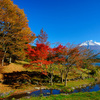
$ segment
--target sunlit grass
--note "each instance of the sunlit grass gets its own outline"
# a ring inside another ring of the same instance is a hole
[[[83,93],[79,92],[81,93],[76,93],[68,95],[62,95],[64,94],[57,95],[53,95],[46,97],[31,97],[30,99],[24,98],[19,99],[22,100],[100,100],[100,91],[96,92],[87,92]]]
[[[88,78],[90,79],[86,79],[82,80],[82,79],[74,81],[69,81],[67,82],[67,86],[64,86],[64,82],[63,84],[61,83],[54,83],[54,85],[52,87],[49,83],[48,87],[50,88],[59,89],[67,90],[69,88],[74,87],[78,87],[85,84],[86,85],[90,84],[88,83],[93,83],[95,81],[94,78]]]

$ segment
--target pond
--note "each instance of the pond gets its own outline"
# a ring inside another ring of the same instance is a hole
[[[38,90],[31,93],[30,95],[33,96],[38,96],[42,94],[44,96],[48,96],[52,94],[54,95],[55,94],[60,94],[61,93],[60,90],[54,89],[49,89],[51,90],[47,89],[41,89],[43,90]]]
[[[44,96],[48,96],[52,94],[53,95],[63,93],[59,91],[61,90],[53,89],[49,89],[51,90],[45,89],[40,89],[42,90],[38,90],[30,93],[31,94],[26,93],[22,94],[14,95],[8,97],[7,100],[11,100],[13,98],[17,99],[27,96],[38,96],[43,95]],[[84,87],[86,88],[82,88],[78,89],[80,88],[74,90],[74,91],[70,93],[71,95],[71,93],[84,92],[88,92],[99,91],[100,89],[100,84],[95,84],[95,85]]]
[[[100,84],[95,84],[97,85],[88,86],[84,88],[80,88],[79,90],[79,88],[74,90],[72,93],[83,92],[88,92],[99,91],[100,89]]]
[[[50,89],[52,90],[49,90],[45,89],[47,90],[43,89],[41,90],[35,91],[30,94],[32,96],[38,96],[42,94],[44,96],[48,96],[52,94],[55,95],[56,94],[60,94],[61,93],[60,90],[52,89],[54,90]],[[72,92],[71,93],[84,92],[88,92],[99,91],[100,89],[100,84],[94,84],[96,85],[89,86],[82,88],[78,88],[76,89]]]

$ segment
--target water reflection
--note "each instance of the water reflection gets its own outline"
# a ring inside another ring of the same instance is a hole
[[[42,89],[35,91],[30,94],[32,96],[38,96],[42,94],[44,96],[48,96],[52,94],[60,94],[61,93],[60,90],[54,89],[49,89],[51,90],[47,89]]]
[[[60,94],[61,93],[60,90],[54,89],[49,89],[51,90],[45,89],[42,89],[35,91],[29,94],[25,93],[23,94],[13,95],[8,97],[7,100],[11,100],[13,98],[17,99],[16,100],[23,97],[28,96],[40,96],[42,94],[44,96],[48,96],[52,94],[54,95],[55,94]],[[100,83],[92,86],[88,86],[84,88],[76,89],[71,93],[84,92],[88,92],[99,91],[100,89]]]
[[[71,93],[83,92],[88,92],[99,91],[100,89],[100,84],[95,84],[97,85],[89,86],[85,87],[85,88],[76,89]]]
[[[55,94],[60,94],[61,93],[60,90],[53,89],[47,90],[49,89],[43,89],[35,91],[30,94],[32,96],[38,96],[42,94],[44,96],[48,96],[52,94],[54,95]],[[99,91],[100,89],[100,84],[95,84],[97,85],[90,86],[84,87],[86,88],[80,88],[76,89],[71,93],[84,92],[88,92]]]

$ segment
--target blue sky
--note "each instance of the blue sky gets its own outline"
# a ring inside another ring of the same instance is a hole
[[[69,42],[72,43],[78,44],[85,41],[89,40],[93,40],[99,42],[100,42],[100,0],[13,0],[14,4],[18,5],[19,8],[24,9],[25,14],[26,14],[29,21],[29,26],[33,32],[37,35],[39,34],[41,29],[43,28],[46,32],[48,35],[48,41],[51,43],[59,42],[65,44]]]

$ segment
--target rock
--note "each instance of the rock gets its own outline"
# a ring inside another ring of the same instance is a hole
[[[5,95],[7,95],[11,92],[6,92]]]
[[[4,96],[5,94],[4,93],[0,93],[0,96]]]
[[[41,87],[41,89],[47,89],[45,87]]]
[[[78,88],[78,86],[75,87]]]
[[[27,99],[28,99],[31,97],[29,96],[24,97]]]
[[[50,93],[48,92],[45,94],[50,95]]]
[[[14,91],[15,90],[11,90],[10,93],[13,93]]]
[[[86,77],[82,77],[83,81],[85,78]]]
[[[62,95],[68,95],[68,93],[66,94],[67,93],[62,93]]]
[[[34,89],[38,89],[39,91],[40,87],[34,87]]]
[[[65,95],[70,95],[68,93]]]
[[[90,86],[91,86],[91,84],[87,85]]]
[[[60,87],[58,90],[62,91],[61,90]]]
[[[76,88],[72,87],[70,87],[74,90]]]
[[[82,87],[86,87],[86,84],[83,84]]]
[[[30,94],[32,92],[28,91],[27,94]]]

